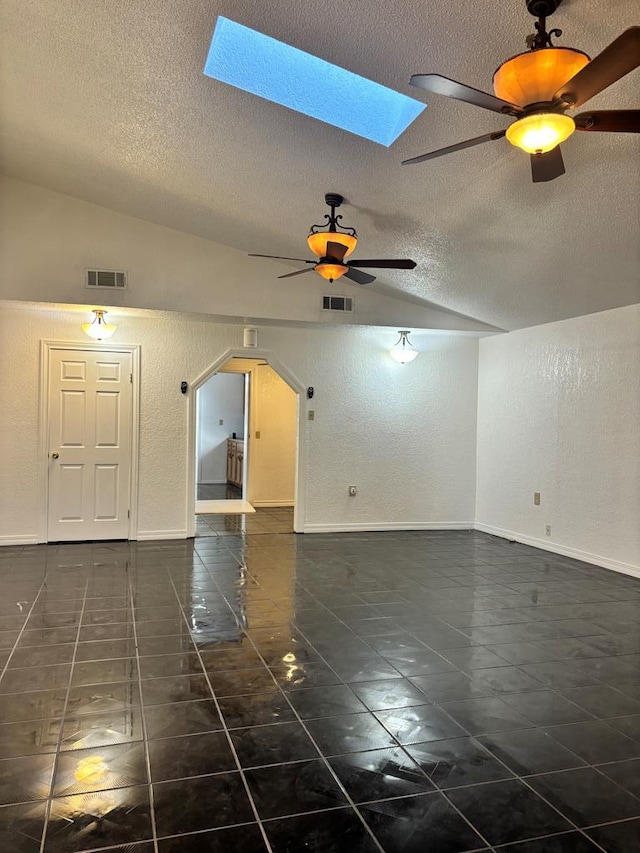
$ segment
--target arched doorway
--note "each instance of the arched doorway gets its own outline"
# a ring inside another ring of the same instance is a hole
[[[301,404],[304,386],[272,353],[259,350],[228,350],[191,384],[189,402],[187,528],[189,537],[196,535],[196,496],[198,428],[197,405],[198,391],[218,372],[235,372],[253,374],[253,392],[250,381],[249,404],[246,421],[247,427],[243,451],[246,457],[243,462],[247,483],[242,496],[249,501],[254,500],[256,507],[276,507],[281,503],[290,506],[292,501],[282,500],[286,488],[280,493],[273,489],[278,480],[278,465],[282,462],[282,480],[287,481],[290,475],[293,481],[293,531],[301,532],[304,521],[304,444],[302,438],[304,434],[304,412]],[[291,422],[278,421],[277,410],[290,412]],[[284,393],[281,406],[269,398],[277,394],[279,385]],[[264,420],[268,411],[272,411],[271,420]],[[263,413],[261,423],[260,407],[261,393]],[[265,491],[267,483],[272,492]],[[287,449],[289,441],[293,447]]]

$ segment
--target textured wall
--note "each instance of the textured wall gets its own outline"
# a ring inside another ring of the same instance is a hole
[[[475,408],[477,396],[476,340],[444,335],[411,336],[422,354],[410,365],[397,365],[387,352],[398,335],[371,328],[352,331],[336,330],[320,335],[303,332],[279,337],[278,355],[298,372],[300,345],[304,340],[304,372],[300,371],[304,384],[315,386],[315,396],[306,407],[315,410],[315,421],[306,423],[308,444],[306,496],[308,524],[354,525],[364,522],[405,526],[465,521],[473,518],[473,495],[475,491]],[[348,497],[347,488],[351,484],[358,486],[357,498]],[[263,330],[261,342],[269,341],[271,330]]]
[[[402,366],[391,360],[387,351],[398,335],[387,329],[360,327],[322,329],[267,327],[260,328],[260,348],[271,351],[304,385],[315,385],[316,395],[311,403],[317,417],[306,428],[306,528],[339,527],[405,526],[450,523],[472,524],[474,511],[477,362],[477,339],[443,333],[414,335],[412,340],[423,351],[413,364]],[[180,393],[180,381],[196,379],[228,349],[242,346],[242,326],[211,324],[204,316],[146,315],[116,317],[118,328],[113,343],[141,344],[141,417],[139,529],[147,534],[165,531],[179,533],[186,531],[187,453],[187,398]],[[0,477],[0,540],[37,534],[39,496],[37,446],[39,340],[79,341],[85,314],[70,310],[0,306]],[[346,496],[349,483],[359,486],[356,499]]]
[[[612,565],[640,567],[640,306],[636,305],[516,332],[480,341],[477,492],[476,521],[482,525],[566,551],[601,558]],[[533,491],[541,492],[541,506],[533,506]],[[545,527],[551,524],[551,535],[547,537]]]

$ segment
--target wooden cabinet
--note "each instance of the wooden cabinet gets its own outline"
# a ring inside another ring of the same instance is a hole
[[[242,489],[243,479],[244,441],[236,439],[227,439],[227,482],[236,486]]]

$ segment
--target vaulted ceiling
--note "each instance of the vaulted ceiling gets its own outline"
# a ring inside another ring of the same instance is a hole
[[[562,146],[567,173],[551,183],[532,184],[527,156],[501,140],[416,166],[400,166],[403,159],[507,126],[504,117],[418,90],[407,84],[412,73],[438,72],[490,92],[493,70],[505,59],[521,50],[534,25],[523,1],[353,0],[268,1],[240,0],[3,0],[2,46],[1,169],[5,174],[248,252],[305,257],[307,228],[325,214],[324,193],[331,190],[345,195],[344,222],[357,228],[361,257],[412,257],[419,265],[411,272],[382,271],[372,288],[397,297],[443,307],[508,330],[640,302],[640,138],[631,134],[576,133]],[[427,103],[427,109],[389,149],[208,78],[201,72],[218,15],[223,15]],[[636,20],[634,0],[565,0],[550,22],[564,31],[558,43],[579,48],[594,56]],[[588,103],[592,109],[640,108],[640,68]],[[269,281],[297,265],[256,259]]]

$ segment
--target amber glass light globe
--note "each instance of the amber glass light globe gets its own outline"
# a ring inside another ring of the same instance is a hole
[[[309,234],[308,239],[308,245],[310,249],[317,257],[321,258],[327,256],[327,242],[335,242],[347,247],[344,257],[350,256],[357,244],[357,237],[353,235],[335,232],[331,232],[323,231]]]
[[[508,142],[528,153],[544,153],[550,151],[570,136],[575,131],[575,123],[572,118],[563,114],[553,113],[542,113],[528,116],[518,120],[507,128],[506,135]]]
[[[590,61],[589,56],[583,52],[572,48],[550,47],[521,53],[505,61],[494,73],[493,82],[494,91],[497,97],[519,106],[552,101],[555,92],[567,82]]]
[[[329,281],[333,281],[339,278],[347,272],[349,268],[348,266],[340,264],[326,263],[319,263],[314,268],[322,277]]]

